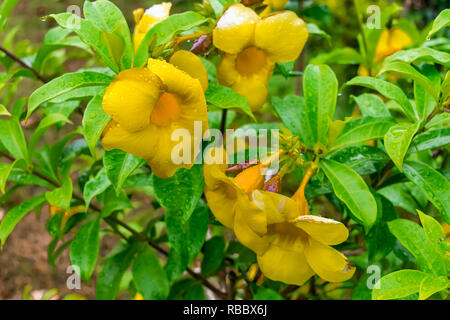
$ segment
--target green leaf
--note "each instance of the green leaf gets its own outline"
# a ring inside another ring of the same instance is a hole
[[[426,273],[414,270],[401,270],[387,275],[380,279],[376,286],[372,292],[372,300],[388,300],[399,299],[404,298],[415,293],[419,292],[421,283],[429,275]]]
[[[429,275],[423,279],[420,285],[419,294],[419,300],[425,300],[429,298],[431,296],[436,293],[444,290],[448,288],[449,284],[449,282],[448,277],[444,276],[438,277],[431,275]]]
[[[212,275],[217,271],[218,271],[222,264],[223,259],[225,255],[225,250],[226,244],[224,238],[221,236],[217,236],[212,238],[205,243],[204,255],[201,266],[201,274],[206,277]]]
[[[364,145],[362,146],[354,146],[343,149],[334,153],[331,157],[331,159],[346,165],[350,167],[360,175],[366,175],[375,173],[381,171],[387,164],[390,160],[386,153],[381,150],[381,149],[369,146]]]
[[[406,176],[420,188],[441,213],[445,221],[450,224],[450,184],[447,178],[428,165],[424,163],[412,161],[409,161],[404,164],[403,169]]]
[[[237,93],[233,90],[229,88],[222,86],[214,84],[210,84],[205,94],[206,100],[209,106],[220,109],[235,109],[240,110],[256,121],[256,120],[251,110],[249,100],[248,102],[247,98]]]
[[[153,183],[156,197],[160,204],[167,209],[172,209],[176,210],[184,222],[188,221],[197,204],[200,199],[203,192],[204,184],[202,166],[196,165],[191,169],[179,169],[173,177],[166,179],[159,178],[154,175],[153,178]]]
[[[94,272],[99,253],[100,239],[100,219],[96,218],[85,223],[77,232],[70,246],[70,258],[72,265],[80,268],[80,275],[83,281],[89,284],[91,276]]]
[[[392,118],[381,118],[363,117],[365,118],[356,119],[352,120],[346,124],[344,130],[338,137],[335,142],[331,147],[330,151],[344,148],[348,146],[357,144],[365,142],[371,140],[375,140],[383,138],[389,130],[395,123]]]
[[[53,14],[49,16],[54,18],[60,27],[68,29],[74,32],[80,37],[83,42],[92,47],[93,47],[99,56],[105,63],[108,67],[116,73],[118,73],[120,69],[118,64],[112,55],[111,49],[108,45],[109,43],[104,37],[101,30],[90,20],[83,19],[74,14],[68,13],[63,13],[59,14]]]
[[[385,147],[387,152],[399,170],[402,171],[403,161],[408,150],[411,144],[412,139],[417,132],[419,128],[418,124],[403,122],[405,123],[400,123],[391,127],[385,136]]]
[[[334,190],[337,197],[344,202],[356,218],[361,221],[365,228],[366,232],[370,230],[377,218],[377,203],[364,180],[354,171],[351,168],[332,160],[325,159],[320,162],[320,167],[324,172],[332,184]]]
[[[378,79],[367,77],[355,77],[355,78],[346,83],[344,87],[351,86],[362,86],[376,91],[387,98],[392,100],[398,103],[402,108],[410,120],[417,120],[418,116],[407,96],[405,94],[399,87],[389,82]]]
[[[4,30],[6,26],[7,20],[9,17],[13,8],[15,7],[19,0],[4,0],[1,5],[0,10],[0,30]]]
[[[121,250],[103,260],[102,265],[102,269],[98,276],[96,283],[96,300],[114,300],[119,292],[120,284],[124,274],[131,264],[136,253],[136,249],[135,246],[124,245],[120,244]]]
[[[68,101],[73,100],[88,100],[88,98],[91,98],[96,96],[97,95],[102,95],[102,92],[104,92],[106,88],[106,86],[90,86],[86,87],[83,87],[75,89],[72,90],[55,98],[48,102],[58,104]]]
[[[92,21],[98,28],[105,31],[109,36],[114,35],[118,38],[119,44],[118,46],[114,47],[110,45],[110,51],[112,56],[115,57],[116,62],[120,65],[122,70],[131,68],[134,54],[134,50],[130,35],[130,31],[127,22],[119,8],[110,1],[102,0],[98,0],[94,2],[85,1],[84,6],[84,14],[88,20]]]
[[[16,206],[11,210],[9,211],[1,222],[0,227],[0,240],[2,249],[8,237],[19,222],[25,215],[39,207],[46,202],[44,195],[40,195],[29,199]]]
[[[17,159],[17,160],[22,159],[28,161],[28,152],[27,145],[23,131],[18,120],[14,118],[7,120],[0,120],[0,141],[9,153]]]
[[[66,211],[70,212],[73,188],[72,184],[72,180],[68,176],[64,181],[61,187],[54,190],[45,194],[47,200],[51,205],[62,208]]]
[[[430,216],[425,214],[418,209],[419,217],[427,238],[430,243],[436,248],[436,252],[440,250],[444,255],[447,249],[446,240],[446,236],[444,232],[443,228],[439,222]]]
[[[422,122],[425,122],[436,106],[438,101],[432,95],[429,90],[417,81],[414,81],[414,89],[416,105],[416,109],[420,118]],[[440,74],[438,70],[432,65],[423,65],[421,71],[429,80],[431,86],[432,84],[439,97],[440,87]]]
[[[149,245],[144,245],[138,254],[132,268],[133,280],[138,292],[147,300],[162,300],[167,298],[170,290],[169,283],[166,272],[164,270],[161,266],[157,256],[153,250]]]
[[[442,51],[434,50],[436,49],[421,47],[423,48],[415,48],[403,51],[400,51],[386,58],[386,62],[390,62],[401,61],[409,64],[413,63],[426,62],[437,63],[449,67],[450,65],[450,54]]]
[[[71,121],[64,115],[57,113],[47,115],[43,120],[41,120],[38,127],[34,132],[30,139],[28,147],[28,149],[30,153],[34,153],[35,152],[35,148],[37,144],[44,134],[50,127],[59,123],[71,123]]]
[[[378,189],[378,193],[382,195],[388,199],[397,207],[403,208],[405,210],[415,215],[418,205],[416,201],[408,191],[404,183],[398,183],[396,184],[392,184],[379,190]]]
[[[12,164],[0,163],[0,190],[4,195],[5,193],[5,187],[8,180],[9,175],[15,164],[15,163]]]
[[[93,198],[101,194],[106,191],[106,190],[111,184],[110,180],[108,178],[105,167],[104,169],[103,167],[97,174],[94,179],[91,180],[87,182],[84,188],[83,192],[83,196],[85,200],[86,206],[87,208],[91,202]]]
[[[407,77],[413,80],[418,83],[426,89],[431,94],[435,101],[439,101],[439,92],[430,80],[425,76],[419,72],[412,66],[403,62],[391,62],[389,63],[385,63],[383,67],[379,73],[379,75],[385,73],[389,72],[393,72],[398,73]]]
[[[320,64],[355,64],[359,65],[363,63],[363,59],[360,53],[354,49],[350,47],[346,47],[344,48],[336,48],[329,52],[321,54],[311,60],[311,64],[319,65]]]
[[[305,71],[303,81],[303,87],[306,105],[306,111],[307,121],[309,121],[315,143],[320,142],[324,145],[327,145],[328,133],[330,124],[334,117],[337,99],[338,89],[338,81],[332,69],[325,65],[316,66],[314,65],[308,65]]]
[[[11,115],[8,111],[4,105],[0,104],[0,116],[11,116]]]
[[[416,136],[413,141],[410,148],[409,152],[417,152],[427,150],[440,148],[450,144],[450,127],[440,128],[441,129],[430,130]]]
[[[253,299],[256,300],[284,300],[284,299],[278,292],[274,290],[269,288],[264,288],[266,289],[260,289],[254,294]]]
[[[359,96],[351,96],[355,101],[359,107],[364,117],[369,117],[367,116],[376,117],[392,117],[386,105],[380,97],[374,94],[363,94]]]
[[[120,150],[113,150],[111,151],[106,151],[103,159],[106,170],[107,175],[109,179],[112,183],[116,191],[117,196],[122,189],[122,187],[126,180],[134,171],[145,163],[145,160],[133,155],[127,153]]]
[[[102,106],[103,95],[97,95],[90,101],[85,110],[82,122],[84,136],[89,147],[90,151],[93,156],[95,155],[95,149],[98,142],[104,129],[107,125],[111,119],[110,116],[105,113]]]
[[[155,44],[157,46],[164,44],[172,40],[179,33],[190,30],[208,21],[209,19],[193,11],[188,11],[183,13],[171,15],[166,19],[152,27],[147,33],[136,52],[134,64],[134,67],[142,67],[146,64],[149,57],[148,51],[150,43],[154,37],[156,37]]]
[[[331,40],[331,36],[321,29],[315,24],[309,23],[307,26],[309,34],[313,35],[317,35],[322,37],[328,40],[329,41]]]
[[[289,95],[282,99],[275,96],[272,100],[272,104],[275,110],[283,121],[284,125],[296,136],[299,136],[301,141],[309,148],[313,148],[316,142],[314,133],[311,124],[308,120],[305,101],[303,97],[293,95]]]
[[[434,21],[433,24],[432,28],[428,34],[428,38],[432,37],[435,34],[444,28],[450,26],[450,9],[444,9],[438,16]]]
[[[439,275],[446,275],[446,267],[440,252],[436,250],[434,246],[429,242],[423,229],[417,224],[411,221],[403,219],[398,219],[388,223],[389,228],[392,233],[401,243],[416,259],[417,264],[422,271]]]
[[[88,71],[85,72],[69,73],[63,75],[47,83],[32,93],[29,100],[27,118],[42,104],[77,88],[88,86],[103,85],[107,85],[113,81],[113,80],[110,76],[99,73]]]

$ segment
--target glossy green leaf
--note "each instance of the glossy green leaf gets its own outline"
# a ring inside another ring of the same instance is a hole
[[[439,101],[439,92],[430,80],[410,65],[403,62],[391,62],[385,64],[379,73],[382,74],[388,72],[394,72],[402,75],[414,80],[414,81],[419,83],[422,86],[429,92],[430,92],[435,101]]]
[[[360,175],[366,175],[381,171],[387,164],[390,160],[386,153],[378,148],[364,145],[362,146],[354,146],[345,148],[334,153],[331,157],[331,159],[346,165],[350,167]]]
[[[70,259],[73,266],[77,266],[80,271],[80,275],[82,280],[88,283],[95,269],[100,247],[100,219],[93,219],[85,223],[77,232],[70,246]]]
[[[378,79],[367,77],[356,77],[345,84],[345,86],[362,86],[376,91],[387,98],[392,100],[398,103],[402,108],[410,120],[417,120],[418,116],[407,96],[405,94],[399,87],[389,82]]]
[[[20,0],[4,0],[1,5],[0,10],[0,30],[4,30],[8,19],[10,15],[12,10],[16,5],[19,1]]]
[[[115,189],[117,195],[122,189],[122,187],[129,175],[133,173],[136,169],[144,164],[145,160],[133,155],[127,153],[120,150],[113,150],[111,151],[106,151],[103,159],[106,170],[107,175],[109,179],[112,183]]]
[[[389,130],[395,123],[392,118],[379,118],[366,117],[358,119],[352,120],[347,123],[343,131],[337,138],[333,145],[331,147],[331,151],[344,148],[348,146],[366,142],[370,140],[375,140],[383,138]]]
[[[107,257],[102,263],[102,269],[98,276],[96,283],[96,300],[114,300],[119,292],[120,284],[124,274],[130,266],[136,253],[136,247],[132,246],[120,244],[120,250]]]
[[[363,59],[360,53],[354,49],[350,47],[346,47],[344,48],[336,48],[329,52],[321,54],[311,60],[311,63],[316,65],[323,64],[358,64],[358,65],[363,63]]]
[[[95,149],[98,142],[104,129],[107,125],[111,119],[110,116],[105,113],[102,106],[103,95],[97,95],[90,101],[85,110],[82,122],[83,129],[83,133],[92,155],[95,155]]]
[[[414,81],[414,89],[416,105],[416,109],[420,118],[422,122],[426,122],[429,116],[437,106],[437,101],[431,92],[424,86],[417,81]],[[441,83],[440,74],[436,67],[432,65],[426,65],[426,64],[421,67],[421,71],[428,80],[429,78],[429,85],[433,86],[438,96],[439,96],[440,89]]]
[[[52,113],[54,114],[50,114],[40,121],[39,125],[35,131],[34,132],[30,139],[28,147],[30,153],[33,153],[37,144],[44,134],[50,127],[59,123],[66,123],[64,124],[71,123],[71,122],[66,116],[58,113]]]
[[[332,69],[325,65],[316,66],[314,65],[308,65],[305,71],[303,81],[303,87],[306,106],[306,112],[307,120],[310,124],[315,143],[320,142],[324,145],[327,145],[327,142],[330,123],[334,118],[338,91],[338,81]]]
[[[74,89],[87,86],[109,85],[113,80],[110,76],[90,71],[84,71],[86,72],[68,73],[63,75],[47,83],[32,93],[29,99],[27,117],[29,117],[40,105]]]
[[[22,218],[30,212],[36,209],[45,203],[46,200],[44,195],[40,195],[26,200],[20,204],[16,206],[8,212],[1,222],[0,227],[0,239],[1,247],[3,247],[7,239],[15,227],[19,222]]]
[[[250,103],[248,102],[247,98],[237,93],[233,90],[229,88],[222,86],[214,84],[210,84],[205,94],[206,100],[210,108],[225,109],[229,109],[240,110],[246,114],[254,120],[255,119],[250,107]]]
[[[284,124],[295,136],[299,136],[301,141],[309,148],[313,148],[316,142],[314,133],[311,124],[308,120],[305,99],[302,97],[293,95],[289,95],[282,99],[275,96],[272,100],[272,105],[282,120]]]
[[[410,148],[409,152],[417,152],[427,150],[438,149],[436,148],[444,147],[450,144],[450,127],[445,127],[447,128],[443,128],[432,130],[430,130],[416,136],[413,141]]]
[[[421,48],[415,48],[403,51],[400,51],[391,56],[386,59],[387,62],[401,61],[409,64],[419,62],[426,62],[437,63],[446,66],[450,66],[450,54],[448,53],[430,48],[423,47]]]
[[[28,152],[27,145],[24,134],[18,120],[14,118],[7,120],[0,120],[0,141],[9,153],[17,159],[23,159],[28,161]]]
[[[425,194],[430,201],[438,208],[446,222],[450,224],[450,183],[447,178],[425,163],[412,161],[406,161],[403,167],[404,172],[408,179],[415,183]]]
[[[62,208],[69,213],[71,208],[70,204],[72,199],[72,194],[73,188],[71,179],[68,176],[64,181],[61,187],[54,190],[45,194],[47,200],[51,205]]]
[[[208,19],[197,13],[192,11],[188,11],[183,13],[171,15],[166,19],[152,27],[150,31],[146,35],[137,49],[134,64],[135,67],[141,67],[145,65],[149,57],[148,51],[150,43],[155,36],[155,45],[161,45],[170,41],[178,34],[192,29],[208,21]]]
[[[425,214],[419,210],[417,210],[419,215],[420,221],[423,227],[426,236],[429,242],[437,249],[436,251],[442,250],[441,251],[444,255],[447,249],[446,241],[446,236],[444,232],[443,228],[439,222],[430,216]]]
[[[377,218],[377,204],[367,185],[361,177],[354,171],[351,168],[332,160],[323,159],[320,163],[320,167],[324,172],[330,181],[337,197],[344,202],[358,220],[361,221],[365,228],[366,232],[370,230]]]
[[[419,300],[425,300],[429,298],[431,296],[436,293],[444,290],[448,288],[450,281],[449,283],[448,277],[444,276],[438,277],[432,275],[428,275],[427,277],[423,279],[420,285],[419,294]]]
[[[4,105],[0,104],[0,116],[11,116],[11,115],[8,111]]]
[[[203,276],[209,276],[213,274],[221,267],[223,259],[225,255],[225,250],[226,244],[224,238],[220,236],[217,236],[212,238],[205,243],[204,255],[201,266],[201,272]]]
[[[154,251],[149,245],[145,245],[140,250],[132,267],[133,280],[138,292],[147,300],[160,300],[168,298],[170,288],[166,272],[164,270],[161,266],[157,256]]]
[[[380,97],[374,94],[363,94],[359,96],[351,96],[355,101],[360,109],[364,117],[385,117],[383,118],[392,117],[386,105]]]
[[[377,283],[377,287],[373,289],[372,296],[372,300],[391,300],[404,298],[412,294],[419,292],[421,283],[429,274],[420,271],[412,270],[402,270],[400,271],[394,272],[385,276]]]
[[[108,187],[112,185],[106,173],[106,168],[102,168],[97,174],[94,179],[88,181],[84,188],[83,192],[83,196],[85,200],[86,206],[87,207],[88,207],[93,198],[105,192]]]
[[[419,128],[418,124],[403,122],[405,123],[400,123],[391,127],[385,136],[385,147],[387,152],[397,167],[402,171],[403,162],[406,154],[411,144],[412,140],[414,136],[417,132]]]
[[[390,200],[396,207],[399,207],[415,215],[418,205],[416,201],[413,197],[408,191],[406,187],[403,183],[398,183],[396,184],[392,184],[381,189],[377,191],[386,198]]]
[[[411,221],[403,219],[398,219],[388,223],[389,228],[392,233],[401,243],[416,259],[417,264],[422,271],[439,275],[446,275],[446,267],[441,252],[437,251],[435,247],[428,241],[424,230],[417,224]]]
[[[130,35],[130,31],[127,22],[119,8],[111,2],[106,0],[98,0],[94,2],[86,1],[84,4],[84,14],[88,20],[92,21],[98,28],[105,31],[109,35],[114,35],[118,38],[119,46],[114,47],[110,45],[111,54],[116,60],[121,67],[122,70],[131,68],[133,60],[134,50]]]
[[[428,38],[432,37],[435,34],[444,28],[450,26],[450,9],[444,9],[438,16],[434,21],[433,24],[432,28],[428,34]]]

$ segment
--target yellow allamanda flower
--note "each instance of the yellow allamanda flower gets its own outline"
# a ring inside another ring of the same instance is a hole
[[[141,8],[136,10],[133,12],[136,24],[136,27],[134,33],[134,40],[135,50],[137,50],[140,44],[144,38],[147,32],[156,24],[164,20],[169,17],[172,4],[170,3],[163,3],[154,5],[145,11]]]
[[[349,232],[342,223],[333,220],[311,215],[301,215],[297,202],[290,198],[279,194],[256,190],[251,194],[252,206],[239,208],[244,212],[235,222],[234,227],[235,234],[239,241],[257,254],[258,263],[264,275],[271,280],[280,281],[289,284],[302,285],[316,273],[323,279],[330,282],[342,282],[351,278],[356,270],[350,265],[346,257],[331,246],[339,244],[347,240]],[[261,211],[256,213],[253,204]]]
[[[378,41],[373,62],[377,64],[383,61],[387,57],[412,45],[413,41],[409,35],[406,32],[399,28],[393,28],[392,30],[384,29]],[[357,73],[361,76],[371,76],[368,70],[365,66],[361,65]]]
[[[206,71],[198,57],[191,53],[184,51],[178,51],[170,58],[169,63],[163,60],[149,59],[147,67],[130,69],[123,71],[116,76],[116,80],[108,87],[104,96],[102,106],[104,110],[112,119],[103,132],[101,143],[106,150],[119,149],[147,160],[153,171],[158,177],[165,178],[173,176],[178,168],[191,168],[197,155],[195,146],[201,143],[194,133],[195,121],[201,121],[203,130],[208,130],[207,106],[204,94],[205,79],[207,79]],[[179,128],[189,131],[191,141],[190,164],[176,164],[171,160],[172,151],[178,142],[172,140],[172,133]],[[181,69],[185,65],[198,65],[197,70],[191,75]]]
[[[267,101],[267,86],[276,62],[289,62],[298,58],[302,51],[309,35],[306,25],[294,12],[288,11],[280,12],[261,18],[251,9],[239,4],[235,4],[228,8],[218,22],[213,32],[213,39],[214,45],[225,53],[217,69],[217,74],[220,84],[230,87],[248,99],[253,110],[257,110]]]

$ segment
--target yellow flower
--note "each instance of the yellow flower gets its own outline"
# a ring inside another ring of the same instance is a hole
[[[450,225],[446,224],[448,223],[444,223],[443,222],[442,227],[446,236],[446,238],[450,243]]]
[[[264,275],[271,280],[280,281],[289,284],[302,285],[316,273],[323,279],[330,282],[342,282],[351,278],[356,270],[350,265],[346,257],[330,246],[344,242],[348,237],[348,231],[342,223],[332,220],[310,215],[301,215],[296,201],[282,195],[256,190],[251,195],[252,205],[239,207],[236,214],[234,228],[235,234],[239,241],[257,254],[258,263]]]
[[[245,170],[233,178],[226,175],[227,164],[225,151],[220,148],[216,148],[211,151],[212,156],[217,156],[217,152],[223,154],[224,164],[211,163],[208,159],[204,166],[205,188],[205,194],[208,204],[216,219],[228,228],[233,229],[236,211],[236,209],[239,203],[249,203],[248,193],[263,186],[264,182],[264,177],[261,173],[261,165],[257,165]]]
[[[172,4],[170,3],[162,3],[157,5],[154,5],[148,9],[144,13],[144,9],[138,9],[133,12],[136,24],[134,35],[134,40],[135,50],[137,50],[140,44],[148,31],[156,24],[164,20],[169,17]]]
[[[248,99],[253,110],[260,108],[265,102],[267,98],[267,86],[276,62],[289,62],[298,58],[303,49],[308,37],[308,30],[305,23],[294,12],[286,11],[277,13],[261,18],[251,9],[239,4],[235,4],[229,8],[219,20],[213,32],[213,39],[214,45],[225,53],[218,67],[217,72],[218,79],[221,84],[230,87],[240,94],[244,95]]]
[[[117,75],[115,80],[107,89],[103,99],[103,109],[112,119],[102,134],[102,144],[106,150],[119,149],[147,160],[153,171],[158,177],[165,178],[173,176],[178,168],[191,168],[197,155],[195,146],[201,142],[194,134],[194,121],[202,121],[203,131],[208,129],[207,107],[202,86],[199,80],[173,65],[162,60],[150,59],[147,67],[126,70]],[[177,129],[184,129],[189,131],[191,141],[190,164],[175,164],[171,159],[172,151],[180,142],[172,141],[172,133]],[[190,53],[182,53],[194,60],[199,58]]]

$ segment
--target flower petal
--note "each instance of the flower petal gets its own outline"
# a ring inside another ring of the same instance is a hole
[[[118,149],[145,159],[150,158],[155,151],[154,150],[156,143],[154,138],[155,132],[149,127],[140,131],[132,133],[124,129],[122,125],[112,119],[103,132],[103,136],[101,142],[104,148],[108,150]]]
[[[336,245],[341,243],[347,240],[349,233],[345,225],[337,221],[316,216],[309,215],[305,215],[298,218],[298,219],[295,225],[303,230],[316,240],[321,242],[327,245]]]
[[[213,42],[216,47],[227,53],[234,54],[238,53],[251,44],[254,36],[256,22],[260,20],[259,16],[251,9],[241,4],[236,4],[229,7],[219,20],[213,32]]]
[[[254,77],[248,78],[244,77],[240,77],[238,82],[235,83],[232,87],[233,90],[247,98],[250,104],[252,111],[255,111],[262,107],[267,100],[268,91],[267,88],[267,81],[262,79],[259,77]]]
[[[301,286],[314,275],[314,271],[310,268],[302,251],[292,250],[285,250],[275,246],[271,245],[267,251],[263,254],[258,256],[258,263],[264,275],[268,278],[274,281],[280,281],[289,284]]]
[[[142,9],[135,11],[135,20],[139,21],[136,27],[134,35],[134,42],[136,51],[146,34],[155,24],[160,22],[164,20],[169,17],[172,4],[167,2],[159,4],[154,5],[148,9],[144,13]]]
[[[252,193],[252,200],[259,208],[265,212],[267,219],[268,224],[282,223],[291,221],[299,216],[297,206],[295,202],[289,198],[282,195],[270,192],[265,192],[257,190]]]
[[[173,65],[189,74],[192,77],[199,80],[201,84],[204,91],[208,88],[208,76],[207,71],[205,67],[199,57],[192,53],[188,51],[184,50],[179,50],[173,54],[169,61]]]
[[[236,68],[237,55],[224,54],[217,68],[217,77],[220,84],[226,86],[230,87],[240,80],[240,76]]]
[[[239,197],[238,204],[236,207],[236,212],[234,224],[234,231],[236,236],[240,243],[258,254],[263,254],[267,249],[270,243],[260,235],[266,231],[266,225],[264,216],[262,212],[251,204],[247,197]],[[245,203],[246,200],[249,203]]]
[[[105,112],[110,116],[129,132],[136,132],[144,129],[150,124],[150,118],[153,108],[159,99],[162,92],[162,82],[156,75],[146,68],[136,68],[123,71],[116,76],[116,80],[108,87],[104,96],[102,105]]]
[[[255,45],[260,48],[268,52],[270,58],[275,62],[289,62],[298,58],[301,53],[308,38],[309,33],[306,25],[303,20],[298,17],[293,11],[285,11],[267,16],[257,23],[255,30]]]
[[[333,248],[311,238],[309,238],[308,244],[305,248],[305,255],[309,265],[323,279],[330,282],[342,282],[352,278],[356,269],[352,266],[351,266],[347,258],[341,253]]]

